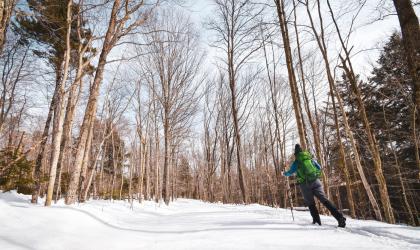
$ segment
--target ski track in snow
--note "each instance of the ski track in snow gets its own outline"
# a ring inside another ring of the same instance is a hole
[[[0,194],[0,250],[31,249],[71,250],[82,249],[230,249],[368,249],[420,249],[420,228],[401,225],[394,225],[378,222],[347,219],[347,229],[337,228],[335,218],[322,216],[323,226],[312,225],[309,212],[295,212],[295,221],[293,221],[289,210],[272,208],[255,204],[247,205],[228,205],[183,199],[179,199],[168,206],[148,201],[140,204],[135,200],[132,207],[130,203],[122,201],[93,201],[67,206],[61,201],[49,208],[43,207],[43,199],[38,206],[30,204],[30,196],[9,192]]]

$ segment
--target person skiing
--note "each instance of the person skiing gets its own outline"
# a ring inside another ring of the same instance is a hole
[[[314,196],[328,209],[338,222],[338,227],[344,228],[346,225],[346,218],[338,210],[327,198],[324,192],[322,184],[319,178],[321,175],[321,166],[312,158],[311,154],[307,151],[303,151],[300,145],[296,143],[295,148],[294,156],[295,154],[295,160],[292,164],[289,170],[282,174],[287,177],[291,176],[296,173],[298,183],[306,205],[309,207],[310,213],[313,219],[313,224],[317,223],[317,224],[321,225],[320,216],[315,203]]]

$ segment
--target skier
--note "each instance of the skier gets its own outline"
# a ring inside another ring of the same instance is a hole
[[[315,203],[314,196],[328,209],[338,222],[338,227],[344,228],[346,225],[346,218],[337,209],[327,198],[323,190],[323,186],[319,178],[321,175],[321,166],[312,158],[311,154],[307,151],[303,151],[300,145],[296,143],[295,148],[295,160],[291,166],[289,170],[283,173],[284,176],[288,177],[296,173],[297,177],[297,182],[299,185],[304,198],[305,203],[309,208],[311,215],[313,219],[313,224],[317,223],[317,224],[321,225],[320,216]]]

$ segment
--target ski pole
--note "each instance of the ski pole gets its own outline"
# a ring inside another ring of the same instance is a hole
[[[291,212],[293,221],[294,221],[293,205],[293,202],[290,191],[289,179],[285,176],[286,180],[285,184],[286,186],[286,193],[287,197],[289,200]]]

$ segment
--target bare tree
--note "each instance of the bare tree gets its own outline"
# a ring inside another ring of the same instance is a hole
[[[141,202],[144,196],[144,184],[145,176],[146,158],[148,151],[148,146],[147,133],[150,128],[150,101],[149,104],[149,109],[147,113],[143,116],[142,110],[143,105],[142,100],[142,95],[144,94],[141,90],[142,85],[141,81],[137,81],[135,91],[136,95],[135,99],[137,102],[136,113],[137,111],[136,120],[136,130],[139,141],[137,156],[137,161],[140,161],[140,163],[137,162],[138,166],[137,172],[138,184],[137,190],[138,196],[138,201]],[[144,120],[146,121],[144,125]]]
[[[29,48],[22,48],[22,44],[17,43],[6,47],[5,53],[1,54],[0,57],[1,62],[0,66],[2,69],[0,77],[1,77],[0,94],[0,133],[2,133],[8,119],[18,106],[21,101],[19,97],[21,94],[20,92],[23,82],[30,77],[29,59],[30,55]]]
[[[347,46],[342,35],[337,23],[334,13],[328,0],[327,1],[329,9],[342,49],[344,53],[344,56],[340,56],[343,68],[352,88],[352,93],[355,97],[360,113],[360,117],[362,120],[368,140],[368,144],[370,153],[371,153],[374,164],[375,170],[375,175],[378,181],[382,205],[383,205],[385,217],[388,222],[394,224],[395,220],[388,192],[387,185],[383,172],[381,156],[379,151],[379,147],[377,142],[376,137],[371,127],[369,119],[367,116],[365,107],[364,103],[362,99],[360,88],[358,87],[357,78],[353,68],[352,63],[350,56],[350,51]],[[317,1],[318,9],[320,5],[319,0]]]
[[[64,113],[66,105],[65,102],[65,92],[64,92],[69,72],[70,57],[71,49],[70,36],[71,32],[72,16],[72,8],[73,0],[69,0],[67,6],[67,25],[66,44],[66,48],[64,58],[63,75],[59,84],[57,88],[57,92],[54,98],[56,98],[54,110],[53,130],[52,135],[52,148],[50,164],[50,173],[48,185],[46,201],[45,202],[45,206],[50,206],[51,204],[54,187],[56,176],[57,165],[59,157],[60,151],[61,140],[63,131]]]
[[[229,91],[225,81],[226,81],[225,76],[222,72],[219,72],[217,79],[216,103],[214,104],[217,108],[217,113],[220,118],[219,124],[215,124],[220,132],[219,141],[220,168],[221,174],[220,172],[222,195],[222,199],[224,203],[232,201],[232,165],[235,146],[234,148],[234,144],[232,122],[229,116],[231,113],[231,106],[229,105],[231,101],[229,97],[228,91]]]
[[[285,183],[281,181],[281,173],[286,167],[286,150],[287,124],[290,123],[290,116],[293,111],[290,102],[290,96],[286,90],[288,90],[287,82],[278,73],[279,66],[277,60],[278,53],[280,48],[276,48],[273,38],[275,33],[266,28],[261,27],[264,60],[267,73],[268,92],[266,102],[266,107],[264,111],[268,113],[267,118],[270,147],[271,155],[276,174],[278,195],[286,194],[282,192],[289,189],[289,186],[287,178]],[[265,137],[267,135],[263,135],[265,141],[269,141]],[[279,196],[279,205],[282,199]],[[284,201],[286,201],[286,195],[284,195]],[[281,183],[286,185],[282,187]],[[282,203],[286,206],[286,202]],[[274,128],[272,125],[274,122]]]
[[[242,199],[244,203],[248,203],[248,197],[244,171],[244,161],[242,155],[241,135],[239,121],[239,113],[240,107],[237,98],[240,91],[241,72],[245,69],[247,64],[259,49],[262,45],[258,40],[259,36],[258,29],[258,22],[263,11],[263,8],[249,0],[233,1],[235,0],[215,0],[216,7],[215,18],[208,23],[209,29],[215,32],[216,37],[212,44],[212,46],[218,49],[224,54],[222,59],[223,65],[223,69],[227,72],[231,98],[231,109],[235,138],[237,164],[239,179],[239,183],[242,194]]]
[[[207,166],[206,173],[207,197],[209,201],[214,201],[215,199],[214,180],[218,164],[217,163],[217,143],[219,140],[220,135],[219,134],[218,126],[220,122],[220,112],[216,113],[217,103],[211,106],[210,101],[211,96],[210,95],[213,89],[210,82],[205,92],[205,96],[204,119],[203,118],[204,126],[204,139],[203,143],[204,157]],[[212,127],[210,126],[214,123]]]
[[[94,117],[96,114],[99,91],[103,78],[107,58],[110,52],[120,39],[126,36],[145,23],[154,8],[154,6],[149,9],[146,8],[144,1],[133,3],[133,1],[127,0],[115,0],[112,6],[109,22],[99,58],[98,65],[96,69],[94,79],[90,91],[89,98],[80,132],[74,164],[75,168],[71,176],[69,187],[66,198],[66,204],[71,204],[75,202],[77,197],[77,193],[84,154],[90,148],[86,148],[89,133],[92,129]],[[131,18],[135,15],[139,15],[134,20],[130,22]]]
[[[76,111],[76,106],[80,98],[83,86],[84,77],[92,71],[91,60],[96,54],[92,46],[93,37],[82,30],[82,23],[86,22],[82,11],[83,5],[83,1],[80,1],[78,7],[78,13],[76,23],[76,30],[78,43],[77,50],[77,60],[76,65],[77,65],[75,78],[67,91],[68,92],[68,96],[63,127],[63,132],[61,140],[60,151],[57,168],[57,174],[56,201],[61,197],[61,187],[62,173],[65,163],[66,154],[69,154],[69,145],[71,145],[72,133],[72,125]]]
[[[319,0],[316,2],[318,16],[320,23],[320,29],[319,33],[316,29],[308,1],[306,0],[303,4],[305,5],[306,9],[310,22],[311,28],[317,44],[321,52],[325,67],[331,95],[332,99],[334,113],[335,111],[335,96],[338,102],[340,111],[343,118],[343,121],[346,133],[350,140],[352,147],[356,165],[363,184],[371,204],[374,210],[377,219],[382,220],[381,212],[378,204],[373,194],[370,186],[367,180],[361,165],[361,160],[359,156],[358,150],[356,146],[353,134],[348,123],[347,115],[346,115],[343,104],[342,99],[336,88],[333,73],[332,73],[328,55],[327,47],[325,41],[325,35]],[[335,121],[336,131],[338,128],[338,122],[335,117]],[[385,198],[389,200],[389,197]]]
[[[296,74],[294,68],[293,60],[288,29],[287,24],[287,19],[285,11],[285,5],[284,0],[274,0],[276,7],[278,17],[282,36],[288,74],[289,78],[289,82],[293,103],[299,135],[300,141],[301,146],[306,149],[307,147],[307,138],[303,118],[299,92],[297,83]]]
[[[148,52],[143,67],[151,83],[155,85],[152,89],[161,107],[164,142],[164,154],[163,171],[162,194],[165,203],[168,204],[170,196],[169,188],[169,172],[171,168],[171,146],[178,129],[188,124],[196,111],[197,93],[197,88],[193,85],[194,81],[197,77],[202,59],[202,54],[198,49],[198,38],[191,23],[185,14],[167,10],[160,12],[152,24],[148,28],[148,34],[145,38],[147,44],[150,44],[144,49]]]

